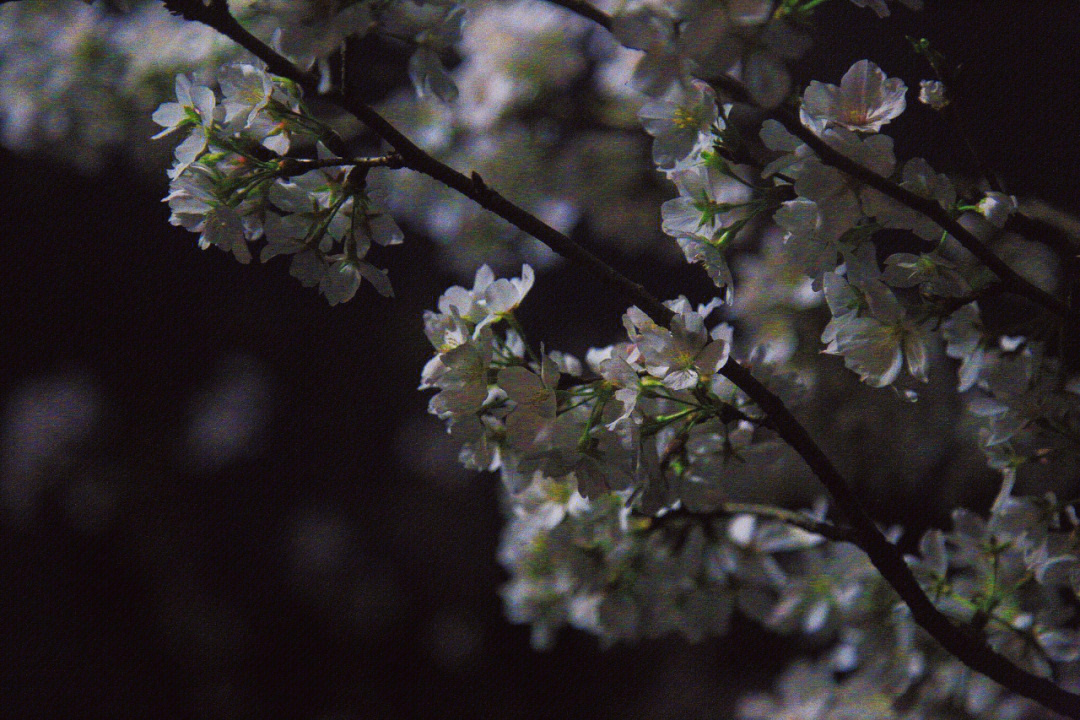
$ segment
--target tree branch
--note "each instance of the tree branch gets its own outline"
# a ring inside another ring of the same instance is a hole
[[[395,153],[390,153],[382,156],[346,159],[342,158],[312,159],[285,158],[281,160],[280,176],[287,177],[298,175],[317,169],[337,167],[357,167],[362,168],[385,167],[392,169],[404,167],[401,157]]]
[[[820,479],[851,526],[852,540],[866,553],[873,564],[911,610],[913,618],[950,653],[975,670],[1015,692],[1072,717],[1080,719],[1080,697],[1067,692],[1051,682],[1028,673],[988,648],[979,638],[958,627],[937,610],[921,588],[898,550],[882,535],[843,477],[782,401],[733,358],[719,370],[761,407],[780,436],[800,455]],[[323,97],[359,118],[401,155],[403,166],[421,172],[468,197],[588,270],[630,299],[657,321],[668,326],[675,314],[644,289],[565,236],[486,186],[477,174],[468,177],[427,154],[370,107],[335,91]],[[199,0],[162,0],[170,11],[210,26],[235,41],[264,62],[272,73],[295,81],[309,93],[317,94],[318,80],[313,74],[302,71],[249,33],[230,15],[226,0],[213,0],[206,6]]]

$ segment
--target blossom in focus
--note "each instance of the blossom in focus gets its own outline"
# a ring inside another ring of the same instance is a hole
[[[925,329],[905,319],[901,323],[889,325],[870,317],[850,318],[839,327],[834,340],[823,353],[844,355],[845,366],[857,373],[862,381],[874,387],[883,387],[892,383],[898,378],[906,360],[909,373],[914,377],[926,382],[928,369],[928,335]]]
[[[522,265],[521,278],[500,279],[496,280],[490,267],[485,264],[478,269],[475,275],[473,287],[471,291],[459,286],[450,287],[438,301],[439,312],[446,314],[456,314],[466,321],[475,324],[475,333],[514,311],[520,304],[533,285],[536,275],[529,264]]]
[[[200,166],[196,166],[173,180],[170,184],[170,194],[163,200],[169,204],[172,213],[169,220],[170,224],[183,227],[190,231],[200,233],[199,248],[206,249],[214,245],[232,254],[242,263],[250,262],[251,255],[246,243],[246,238],[240,212],[235,208],[222,203],[218,198],[216,185],[210,171]]]
[[[538,375],[521,366],[506,367],[498,372],[497,383],[515,405],[506,422],[507,443],[513,447],[531,447],[537,443],[537,439],[548,434],[557,412],[555,389],[559,383],[560,373],[551,359],[545,357]]]
[[[747,216],[746,204],[752,199],[752,189],[745,183],[709,165],[696,165],[674,169],[670,176],[679,190],[679,197],[666,201],[661,209],[663,219],[662,228],[666,234],[676,237],[696,237],[711,241],[717,241],[726,229]]]
[[[731,327],[721,324],[709,334],[704,327],[704,319],[712,308],[707,306],[698,312],[683,306],[672,320],[670,329],[658,325],[637,307],[631,307],[624,316],[623,323],[631,340],[641,354],[641,361],[648,373],[659,379],[671,390],[684,390],[693,388],[701,378],[710,379],[728,360],[731,343]]]
[[[1010,215],[1017,210],[1018,205],[1015,197],[991,190],[976,206],[977,211],[982,215],[993,225],[998,228],[1003,228]]]
[[[804,94],[800,113],[803,123],[820,134],[828,126],[839,126],[855,132],[879,132],[882,126],[899,116],[905,109],[907,88],[900,79],[887,77],[877,65],[868,60],[861,60],[853,65],[842,78],[839,86],[812,81]]]
[[[214,92],[205,86],[193,85],[190,79],[182,73],[176,76],[175,90],[178,102],[164,102],[152,115],[153,121],[165,128],[151,139],[157,139],[183,128],[192,127],[191,134],[177,146],[174,152],[175,164],[169,171],[169,177],[176,180],[207,148],[216,123],[224,116],[224,110],[218,106]]]
[[[645,130],[654,137],[653,160],[662,170],[672,167],[694,150],[700,138],[718,118],[715,94],[707,84],[694,80],[687,89],[677,85],[666,99],[646,103],[639,112],[639,117]]]

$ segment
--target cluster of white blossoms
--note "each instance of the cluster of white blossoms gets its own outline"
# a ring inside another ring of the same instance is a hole
[[[725,249],[743,229],[770,214],[783,232],[788,261],[822,288],[834,317],[822,336],[827,352],[837,354],[868,383],[880,387],[896,381],[905,363],[912,377],[925,381],[927,369],[927,323],[936,317],[935,302],[967,295],[982,281],[981,268],[932,221],[823,163],[808,147],[774,120],[765,121],[760,138],[776,159],[759,168],[729,162],[732,142],[708,86],[696,80],[685,89],[679,88],[642,108],[644,128],[655,136],[654,159],[677,187],[680,196],[663,204],[663,230],[676,238],[690,262],[700,262],[731,302],[734,282],[725,257]],[[877,131],[903,111],[906,88],[868,61],[860,61],[844,77],[839,87],[813,82],[804,95],[801,120],[832,147],[880,176],[889,176],[897,168],[891,140]],[[957,195],[948,179],[936,173],[920,158],[904,163],[901,186],[952,209]],[[884,271],[878,265],[870,237],[881,228],[909,230],[935,246],[931,253],[896,253],[886,259]],[[920,290],[913,304],[901,303],[895,288]]]
[[[941,352],[960,361],[958,386],[983,426],[979,436],[994,468],[1003,472],[1006,485],[988,520],[957,510],[953,532],[930,531],[921,541],[922,558],[910,560],[931,598],[959,622],[977,625],[991,646],[1034,674],[1076,687],[1080,642],[1074,625],[1079,617],[1077,524],[1070,506],[1047,500],[1009,496],[1018,468],[1037,462],[1074,463],[1080,444],[1080,403],[1057,357],[1047,357],[1042,343],[1029,337],[996,335],[981,325],[977,298],[993,290],[994,278],[977,259],[931,219],[834,168],[776,121],[765,121],[759,137],[772,156],[760,165],[735,160],[750,157],[716,108],[708,85],[692,80],[665,88],[640,114],[645,129],[654,136],[654,162],[674,183],[680,196],[664,205],[664,231],[677,239],[691,262],[700,262],[730,299],[739,295],[725,257],[761,214],[770,215],[783,236],[783,263],[821,291],[833,317],[820,337],[826,353],[837,355],[870,386],[896,385],[905,367],[910,378],[926,383],[932,356]],[[959,706],[974,716],[1018,717],[1027,707],[926,646],[906,616],[858,553],[825,565],[814,548],[787,561],[806,569],[805,579],[787,577],[779,598],[757,600],[771,626],[808,633],[831,632],[835,642],[828,671],[813,671],[826,680],[786,697],[747,702],[743,717],[766,718],[793,712],[809,718],[865,717],[872,696],[882,718],[931,717]],[[919,157],[897,164],[892,140],[880,131],[905,110],[906,86],[866,59],[853,65],[837,86],[814,82],[804,91],[800,111],[802,124],[839,153],[918,196],[933,202],[983,240],[992,242],[1018,207],[1014,198],[994,191],[963,199],[952,182]],[[879,258],[874,236],[882,230],[909,232],[911,250]],[[939,109],[940,88],[924,86],[925,103]],[[907,711],[900,711],[890,700],[903,694],[915,698]],[[1044,284],[1054,281],[1045,266],[1027,274]],[[838,685],[832,672],[852,673]],[[789,623],[777,621],[791,611]]]
[[[432,94],[448,102],[457,96],[457,89],[442,60],[460,39],[465,6],[451,0],[395,0],[375,2],[359,2],[312,0],[247,0],[248,7],[257,22],[276,28],[274,42],[278,49],[306,69],[317,63],[326,83],[330,69],[327,59],[350,37],[362,37],[372,33],[384,35],[412,47],[408,65],[409,78],[420,95]]]
[[[670,329],[656,324],[634,306],[623,316],[629,342],[590,351],[583,362],[566,353],[538,354],[526,345],[512,314],[533,284],[533,270],[525,265],[520,278],[496,280],[487,265],[478,270],[472,290],[454,286],[439,299],[439,311],[425,315],[426,333],[437,353],[423,370],[421,389],[438,389],[429,407],[463,443],[462,458],[469,467],[500,471],[507,487],[516,492],[540,477],[571,483],[581,495],[590,499],[612,492],[631,493],[654,511],[679,499],[699,505],[718,500],[717,490],[701,480],[706,466],[748,442],[753,430],[751,419],[738,409],[746,401],[719,372],[729,358],[732,328],[722,322],[709,330],[704,324],[719,302],[693,308],[683,297],[668,304],[676,314]],[[674,462],[677,454],[687,471],[686,482],[669,487],[661,479],[645,484],[651,469]]]
[[[992,291],[993,275],[967,250],[929,218],[825,166],[803,145],[776,124],[766,122],[762,137],[768,147],[786,154],[766,168],[791,180],[797,199],[785,201],[774,217],[794,261],[805,261],[804,272],[821,281],[832,319],[821,336],[827,353],[838,354],[868,384],[881,387],[896,382],[905,366],[913,379],[926,381],[930,353],[943,345],[947,355],[960,361],[957,390],[968,393],[970,410],[982,421],[981,440],[993,468],[1005,471],[1049,457],[1075,459],[1080,437],[1080,388],[1068,383],[1059,357],[1048,357],[1040,339],[992,333],[981,324],[978,296]],[[970,199],[961,198],[952,182],[920,158],[909,159],[896,174],[891,140],[877,132],[904,110],[903,85],[867,61],[860,61],[844,77],[839,87],[812,83],[803,98],[802,122],[836,149],[882,176],[894,175],[899,186],[936,203],[977,236],[990,242],[999,235],[1018,206],[1015,198],[992,190]],[[882,229],[908,231],[923,241],[923,251],[894,253],[879,264],[872,235]],[[1024,269],[1037,283],[1051,288],[1056,281],[1053,263],[1049,262]],[[1030,242],[1006,235],[999,240],[999,247],[1020,247],[1029,261],[1040,257]]]
[[[231,253],[243,264],[251,260],[250,242],[264,241],[258,258],[263,262],[280,255],[291,255],[290,273],[306,286],[316,287],[331,305],[353,298],[362,280],[368,280],[381,295],[393,295],[386,273],[365,260],[372,244],[393,245],[403,241],[403,232],[365,191],[365,168],[349,168],[352,164],[331,153],[322,141],[332,142],[333,135],[304,109],[297,87],[250,64],[229,64],[218,73],[220,96],[208,87],[194,84],[185,74],[176,78],[176,102],[163,103],[152,117],[163,129],[156,137],[186,131],[187,137],[176,147],[169,194],[165,199],[172,211],[170,222],[199,234],[200,248],[214,246]],[[296,138],[314,146],[317,157],[308,160],[285,157]]]
[[[751,443],[757,430],[744,397],[718,373],[730,357],[731,327],[721,323],[708,331],[704,323],[720,302],[694,308],[684,298],[668,304],[676,314],[670,328],[660,327],[633,306],[623,318],[629,341],[587,352],[585,362],[558,351],[539,355],[528,347],[512,315],[533,283],[532,269],[525,265],[521,277],[498,281],[486,266],[478,271],[472,288],[451,287],[425,317],[426,333],[437,353],[423,370],[421,388],[436,390],[429,410],[445,421],[462,446],[461,459],[469,467],[500,471],[512,506],[499,557],[513,576],[503,592],[512,619],[533,624],[535,644],[547,646],[554,630],[567,624],[592,631],[609,642],[679,632],[693,640],[723,631],[735,606],[761,609],[753,583],[781,598],[788,577],[771,555],[819,545],[821,538],[776,521],[757,525],[750,514],[731,521],[709,518],[722,504],[721,469]],[[790,604],[774,613],[777,626],[806,611]]]
[[[584,362],[558,351],[539,355],[528,347],[513,316],[535,279],[527,265],[519,278],[497,280],[486,266],[478,272],[472,288],[451,287],[424,321],[436,354],[424,369],[421,388],[438,391],[429,405],[462,445],[461,460],[469,467],[501,472],[510,510],[498,557],[512,576],[502,592],[510,619],[532,625],[534,645],[547,648],[559,628],[569,626],[596,634],[604,644],[677,633],[691,640],[725,632],[732,613],[739,612],[778,632],[800,634],[828,649],[815,666],[800,665],[791,670],[803,685],[781,680],[779,696],[749,697],[740,708],[740,718],[762,720],[798,710],[810,718],[861,717],[871,699],[882,720],[949,717],[960,708],[970,717],[1019,718],[1032,707],[964,667],[921,632],[887,584],[854,545],[829,541],[799,525],[824,518],[826,509],[769,517],[768,509],[727,503],[724,482],[728,464],[770,441],[759,429],[756,409],[716,372],[729,359],[731,335],[728,325],[705,332],[704,321],[720,302],[694,309],[684,299],[668,304],[677,313],[670,329],[660,328],[634,307],[623,316],[629,342],[589,351]],[[1053,498],[1013,498],[1006,484],[988,519],[958,509],[951,532],[928,531],[908,561],[933,601],[958,621],[977,628],[994,648],[1033,673],[1067,684],[1080,683],[1080,635],[1074,625],[1080,613],[1080,523],[1071,506]],[[908,699],[901,710],[890,701],[902,695]]]
[[[692,77],[712,78],[736,69],[757,101],[766,107],[775,107],[786,97],[790,89],[790,79],[784,61],[798,58],[809,48],[809,40],[788,17],[803,11],[799,2],[774,3],[770,0],[727,0],[715,2],[705,0],[676,4],[637,0],[621,4],[614,17],[613,34],[623,45],[645,52],[634,72],[632,83],[646,94],[661,96],[674,85],[688,83]]]
[[[1038,676],[1065,678],[1066,673],[1075,683],[1080,669],[1080,634],[1075,627],[1076,609],[1068,598],[1075,598],[1080,584],[1080,548],[1077,531],[1080,525],[1073,507],[1059,504],[1052,495],[1042,498],[1013,498],[1003,492],[987,520],[962,508],[954,511],[952,532],[931,530],[920,539],[920,557],[908,559],[919,580],[944,612],[959,622],[979,626],[989,645]]]
[[[534,281],[527,265],[519,278],[499,280],[484,266],[471,288],[451,287],[424,321],[436,354],[424,369],[421,388],[437,390],[429,405],[462,444],[461,459],[470,467],[499,471],[508,490],[509,518],[498,557],[512,576],[502,592],[510,619],[532,625],[534,645],[545,648],[565,625],[593,632],[605,643],[678,633],[692,640],[723,632],[736,610],[781,633],[799,633],[831,647],[817,668],[801,670],[821,679],[794,694],[747,699],[740,716],[750,720],[800,708],[810,718],[844,717],[877,696],[879,718],[949,717],[948,709],[961,707],[974,717],[1017,718],[1030,707],[966,669],[918,631],[903,606],[859,550],[776,519],[763,519],[725,505],[725,465],[766,441],[756,429],[754,408],[717,373],[730,354],[730,328],[722,324],[707,334],[703,323],[719,302],[694,309],[684,299],[669,305],[677,313],[670,329],[660,328],[634,307],[623,316],[629,342],[588,352],[584,363],[565,353],[536,354],[528,348],[512,316]],[[987,520],[958,509],[952,532],[928,531],[910,563],[931,598],[959,622],[977,625],[990,645],[1035,674],[1080,683],[1080,635],[1074,627],[1080,608],[1080,524],[1071,508],[1052,498],[1012,498],[1006,487]],[[901,695],[912,699],[904,712],[884,701]],[[822,519],[824,506],[800,517]]]
[[[963,509],[954,512],[952,531],[929,530],[920,540],[920,555],[907,560],[932,599],[948,616],[981,634],[991,647],[1031,672],[1074,689],[1080,680],[1080,638],[1075,627],[1078,573],[1077,518],[1071,506],[1060,503],[1051,495],[1041,498],[1014,498],[1003,492],[986,519]],[[1004,693],[993,683],[963,667],[917,633],[905,609],[894,604],[871,571],[849,597],[835,647],[817,664],[798,662],[778,681],[775,694],[747,697],[738,709],[741,720],[766,720],[791,716],[811,720],[839,718],[872,718],[876,720],[970,717],[1003,718],[1032,717],[1032,704]],[[839,569],[835,567],[816,567],[810,578]],[[850,576],[858,562],[852,561],[841,570]]]
[[[659,198],[655,185],[625,159],[640,155],[646,140],[632,133],[643,97],[625,84],[640,54],[625,47],[586,20],[540,0],[471,3],[456,52],[463,59],[448,75],[459,91],[452,104],[408,91],[397,92],[380,105],[380,111],[428,152],[451,166],[473,170],[550,226],[568,234],[585,216],[598,241],[637,253],[653,249],[657,235],[651,203],[640,200]],[[464,275],[474,272],[478,255],[499,271],[508,272],[526,261],[541,272],[559,262],[558,256],[463,197],[426,179],[400,174],[378,178],[394,213],[440,244],[442,261]]]
[[[636,65],[665,66],[664,47],[676,46],[719,67],[737,68],[764,93],[779,99],[789,86],[783,63],[807,49],[809,36],[796,30],[808,0],[784,0],[770,17],[767,0],[678,3],[597,3],[603,10],[630,17],[629,26],[668,27],[651,41],[645,58],[584,20],[537,0],[501,2],[430,0],[231,0],[229,7],[247,28],[304,66],[314,63],[328,84],[332,77],[330,56],[348,36],[373,38],[405,55],[414,90],[392,94],[379,108],[428,151],[454,166],[472,168],[549,224],[567,232],[585,215],[600,241],[640,253],[652,247],[657,237],[648,204],[627,199],[655,196],[656,189],[625,163],[642,141],[626,133],[643,98],[626,83]],[[64,146],[64,156],[92,169],[111,153],[139,154],[137,167],[154,167],[163,160],[149,147],[132,142],[150,109],[164,98],[176,72],[185,71],[212,87],[217,66],[228,60],[251,60],[208,28],[169,16],[158,0],[125,0],[106,4],[25,0],[0,5],[0,110],[6,146],[23,149]],[[444,262],[463,273],[475,270],[475,255],[482,254],[493,266],[508,270],[526,260],[538,268],[556,263],[555,256],[460,197],[405,173],[372,177],[372,186],[384,190],[392,212],[440,243]],[[711,23],[698,37],[673,38],[670,31],[701,21]],[[608,130],[579,134],[576,120],[592,116]],[[538,161],[550,168],[539,183],[532,169]],[[558,148],[567,137],[576,137],[573,147]]]

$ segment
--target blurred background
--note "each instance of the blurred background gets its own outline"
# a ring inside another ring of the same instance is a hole
[[[218,250],[197,251],[194,234],[169,226],[165,196],[169,140],[125,150],[125,133],[153,134],[152,125],[133,111],[92,119],[106,130],[90,131],[85,98],[69,99],[79,75],[26,91],[49,57],[28,55],[33,33],[62,34],[63,12],[44,22],[14,2],[0,8],[0,96],[9,91],[0,154],[0,234],[6,251],[0,277],[0,338],[5,338],[0,383],[0,613],[5,714],[10,717],[369,718],[410,716],[720,718],[745,689],[762,689],[793,654],[810,649],[739,620],[730,635],[693,646],[667,639],[602,650],[592,637],[565,631],[549,653],[530,650],[527,630],[504,620],[496,591],[505,578],[495,559],[500,520],[497,478],[465,472],[416,384],[430,352],[420,318],[448,285],[467,282],[491,249],[510,272],[544,253],[480,245],[457,249],[438,238],[433,219],[401,217],[407,240],[378,258],[390,271],[398,298],[385,301],[365,286],[351,303],[332,308],[278,264],[242,266]],[[1067,209],[1080,208],[1080,151],[1077,147],[1080,18],[1067,0],[1033,3],[929,2],[921,14],[898,8],[889,20],[836,0],[817,13],[816,45],[791,69],[797,86],[812,78],[834,83],[853,62],[867,56],[909,85],[909,111],[890,128],[900,158],[923,155],[939,170],[972,171],[960,145],[913,96],[925,71],[904,36],[927,37],[962,69],[963,108],[976,142],[1015,193]],[[986,503],[996,489],[980,455],[960,430],[958,403],[908,403],[865,390],[833,358],[819,362],[819,404],[802,411],[884,520],[916,527],[945,523],[952,505]],[[564,207],[551,209],[579,239],[664,298],[686,291],[696,302],[710,296],[708,280],[681,262],[659,230],[659,203],[672,193],[650,169],[647,139],[617,115],[577,128],[574,112],[539,124],[522,105],[516,125],[475,126],[469,143],[497,130],[506,150],[490,151],[489,164],[510,163],[514,133],[563,155],[556,174]],[[575,353],[618,338],[624,301],[603,294],[586,276],[549,258],[521,318],[533,341]],[[576,25],[562,37],[587,61],[533,101],[580,99],[582,77],[597,70],[600,41]],[[411,92],[392,47],[366,48],[381,73],[370,94],[393,108],[395,93]],[[792,502],[808,502],[818,491],[796,468],[760,480]],[[150,109],[169,97],[171,79],[156,78],[143,91]],[[953,378],[942,369],[925,392],[929,398],[950,396]],[[621,227],[636,227],[634,241],[621,244]],[[600,208],[621,204],[621,216],[604,218]]]

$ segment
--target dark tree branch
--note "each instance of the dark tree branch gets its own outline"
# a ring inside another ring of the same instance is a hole
[[[880,532],[844,478],[782,401],[733,358],[720,371],[756,402],[769,419],[773,428],[804,460],[818,476],[850,524],[851,539],[868,555],[869,559],[909,608],[915,621],[961,662],[1015,692],[1071,717],[1080,718],[1080,696],[1071,694],[1049,681],[1030,674],[988,648],[980,638],[953,624],[932,605],[896,547]],[[486,186],[477,174],[467,177],[426,153],[367,105],[336,92],[322,96],[356,116],[398,152],[405,167],[421,172],[457,191],[541,241],[571,261],[579,263],[634,302],[658,322],[669,325],[675,314],[647,291],[568,238]],[[302,71],[245,30],[230,14],[225,0],[213,0],[206,6],[199,0],[164,0],[166,7],[188,19],[201,22],[225,34],[264,62],[272,73],[293,80],[310,93],[317,93],[318,81],[313,74]]]
[[[548,0],[549,3],[563,7],[583,17],[592,21],[610,31],[612,28],[612,19],[606,14],[584,0]]]

